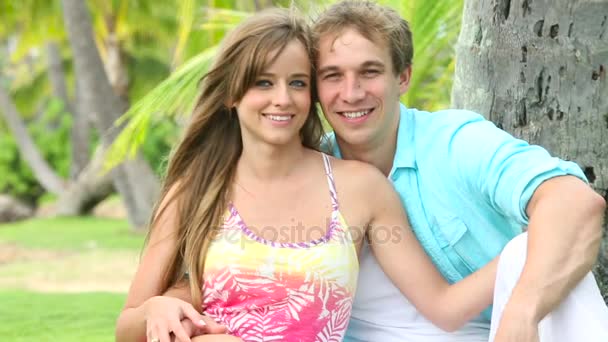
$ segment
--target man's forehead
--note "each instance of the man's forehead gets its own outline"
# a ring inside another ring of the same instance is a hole
[[[345,57],[352,62],[361,59],[361,63],[372,61],[382,62],[384,58],[388,57],[388,47],[382,42],[379,43],[369,39],[354,28],[347,28],[337,33],[333,32],[329,32],[321,35],[318,44],[317,64],[319,66],[328,62],[333,64],[337,61],[327,61],[333,57],[340,58]],[[349,47],[354,44],[361,45],[362,41],[365,45],[370,44],[374,46],[373,48],[367,48],[355,51],[346,50],[347,56],[339,56],[337,52],[340,47]],[[344,60],[339,63],[343,64]]]
[[[362,33],[357,29],[352,27],[347,27],[337,32],[327,32],[319,36],[317,48],[321,51],[325,50],[327,52],[333,53],[338,45],[342,45],[346,46],[351,45],[355,40],[362,39],[375,46],[380,50],[388,48],[387,44],[382,39],[366,35]]]

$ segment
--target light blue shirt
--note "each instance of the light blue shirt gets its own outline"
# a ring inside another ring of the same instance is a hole
[[[389,177],[398,193],[408,214],[411,226],[420,242],[442,274],[451,283],[461,280],[490,261],[499,254],[508,241],[520,233],[528,223],[526,207],[536,188],[544,181],[550,178],[563,175],[573,175],[587,181],[579,165],[553,157],[544,149],[513,137],[476,113],[463,110],[445,110],[432,113],[407,108],[401,105],[396,152]],[[341,157],[339,148],[332,134],[331,138],[334,156]]]

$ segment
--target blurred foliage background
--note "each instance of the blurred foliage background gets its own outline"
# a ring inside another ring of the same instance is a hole
[[[108,157],[108,162],[113,165],[121,162],[136,148],[141,148],[146,159],[158,175],[162,174],[164,161],[181,128],[180,124],[189,113],[197,91],[197,83],[214,55],[216,47],[226,32],[244,18],[265,7],[296,5],[305,16],[312,18],[332,1],[204,0],[175,0],[163,1],[141,0],[88,0],[87,4],[91,14],[94,37],[100,56],[108,68],[110,50],[118,47],[124,64],[118,68],[125,83],[122,88],[130,106],[124,117],[127,121],[126,128],[116,141]],[[72,141],[70,132],[75,118],[70,109],[77,108],[76,80],[73,64],[73,54],[64,25],[61,0],[21,0],[0,2],[0,84],[9,94],[41,155],[63,180],[77,175],[70,172]],[[411,89],[403,99],[408,105],[431,109],[448,107],[454,63],[453,47],[458,33],[463,1],[438,2],[418,0],[385,0],[380,2],[395,8],[411,23],[415,42],[414,72]],[[14,135],[0,115],[0,193],[10,194],[35,206],[45,197],[45,191],[20,152]],[[53,48],[59,53],[65,87],[63,96],[53,89],[51,55]],[[99,141],[99,133],[92,129],[87,142],[90,159]]]
[[[217,46],[228,30],[253,13],[269,6],[295,6],[311,20],[333,1],[311,0],[20,0],[0,2],[0,222],[21,219],[20,223],[0,223],[0,298],[1,336],[11,341],[113,341],[114,321],[119,312],[142,247],[147,211],[134,220],[127,199],[134,194],[148,194],[143,188],[157,185],[139,185],[126,190],[102,172],[109,166],[119,167],[138,153],[158,179],[162,178],[168,154],[179,136],[195,99],[199,80],[214,57]],[[412,87],[403,100],[409,105],[433,109],[448,107],[454,66],[454,46],[459,29],[463,1],[387,0],[381,2],[394,8],[410,21],[414,36],[415,54]],[[5,214],[6,196],[17,201],[12,216]],[[85,74],[99,65],[105,70],[91,82]],[[100,124],[115,114],[120,118],[114,127]],[[93,43],[83,48],[76,38],[88,39]],[[104,140],[110,134],[115,138],[108,147]],[[103,85],[111,86],[112,93],[104,92]],[[103,104],[124,103],[107,109]],[[68,12],[75,13],[85,3],[80,14],[69,16]],[[99,57],[85,54],[93,49]],[[114,135],[119,121],[122,131]],[[101,101],[93,104],[91,95]],[[86,38],[88,26],[93,33]],[[67,214],[75,217],[54,217]]]
[[[158,179],[162,178],[168,155],[189,115],[198,90],[197,84],[211,62],[223,36],[243,19],[264,8],[274,6],[295,6],[312,21],[333,0],[1,0],[0,5],[0,222],[30,218],[22,223],[0,224],[0,295],[2,324],[0,334],[11,341],[47,340],[74,341],[112,341],[113,319],[117,316],[140,251],[150,206],[128,203],[129,195],[140,193],[153,198],[145,188],[159,186],[151,183],[126,190],[101,171],[117,167],[138,156]],[[377,0],[397,10],[410,24],[414,39],[413,76],[409,90],[402,99],[406,105],[432,111],[449,107],[455,64],[455,46],[461,22],[464,1]],[[4,197],[10,197],[23,206],[14,217],[3,215]],[[76,43],[79,34],[90,41],[98,61]],[[104,72],[92,82],[85,82],[84,72],[100,65]],[[68,17],[67,10],[83,4],[86,15]],[[599,277],[604,295],[608,301],[608,280]],[[129,207],[145,211],[135,220]],[[102,103],[121,103],[108,112]],[[96,94],[98,103],[90,105],[91,94]],[[77,218],[47,218],[67,214]],[[103,84],[113,89],[111,93],[103,92]],[[68,30],[69,17],[73,26],[81,30]],[[99,123],[109,121],[115,124],[108,126]],[[110,145],[103,140],[112,135]],[[87,27],[93,32],[88,38]]]

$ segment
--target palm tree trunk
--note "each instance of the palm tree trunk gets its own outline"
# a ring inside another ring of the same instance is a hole
[[[103,174],[103,162],[104,154],[102,148],[98,148],[91,161],[82,171],[77,178],[68,186],[66,190],[58,199],[56,205],[56,214],[62,216],[75,216],[90,212],[96,205],[114,192],[114,188],[112,180],[112,175],[108,173]]]
[[[73,121],[71,132],[71,154],[70,179],[76,179],[77,175],[82,171],[89,162],[89,152],[90,130],[86,118],[69,99],[66,84],[65,71],[63,67],[63,61],[58,44],[52,41],[47,43],[48,65],[48,73],[53,95],[62,101],[67,111],[72,115]]]
[[[608,67],[607,51],[608,1],[578,0],[492,1],[466,0],[457,52],[457,61],[452,101],[454,107],[474,110],[484,114],[498,126],[518,137],[547,148],[553,154],[578,163],[584,171],[592,187],[608,200],[608,83],[605,78]],[[596,273],[606,299],[608,299],[608,237],[604,237]],[[608,232],[608,225],[604,224],[604,231]]]
[[[104,67],[110,83],[116,94],[121,97],[122,101],[128,102],[129,77],[127,68],[125,62],[126,54],[121,45],[116,32],[116,20],[112,15],[108,14],[105,19],[108,35],[105,41],[105,45],[107,53]]]
[[[32,170],[36,178],[45,189],[49,192],[58,195],[64,191],[64,182],[53,170],[42,156],[28,132],[26,126],[17,110],[8,93],[1,85],[0,87],[0,110],[3,114],[9,127],[12,132],[20,152]]]
[[[107,147],[112,144],[120,129],[113,124],[127,108],[127,103],[115,94],[109,81],[94,41],[90,16],[84,0],[62,0],[65,24],[73,54],[76,75],[78,79],[79,93],[79,98],[86,113],[93,116],[95,124],[101,135],[103,145]],[[158,195],[158,181],[152,170],[139,156],[133,160],[128,161],[116,167],[112,172],[113,181],[127,208],[130,222],[137,228],[144,227],[148,221],[154,203]]]
[[[71,173],[72,179],[76,179],[78,175],[86,166],[91,161],[89,157],[90,153],[92,123],[82,105],[79,94],[80,88],[78,85],[79,82],[77,78],[75,81],[75,101],[74,112],[72,112],[73,121],[70,136],[72,144],[72,166]]]
[[[63,67],[63,59],[61,55],[60,49],[57,43],[53,41],[49,41],[46,45],[48,64],[48,74],[53,96],[61,100],[68,111],[72,112],[72,106],[68,96],[65,78],[65,71]]]

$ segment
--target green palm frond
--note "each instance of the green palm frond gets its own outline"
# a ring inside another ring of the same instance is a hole
[[[165,118],[170,115],[188,113],[192,110],[198,89],[198,82],[207,70],[216,53],[217,47],[213,47],[204,51],[184,64],[175,72],[162,82],[128,110],[117,123],[117,125],[126,124],[123,130],[107,152],[106,167],[111,169],[125,159],[133,156],[146,138],[147,129],[154,120]]]
[[[206,21],[200,25],[201,30],[206,30],[230,29],[239,24],[243,20],[252,14],[251,12],[240,11],[220,8],[206,8]]]
[[[251,2],[243,2],[239,0],[198,0],[204,2],[202,18],[188,16],[187,21],[193,20],[195,29],[191,31],[186,28],[179,29],[178,45],[184,59],[193,52],[204,51],[195,55],[159,85],[135,104],[121,119],[120,123],[126,123],[126,127],[111,148],[107,165],[109,167],[132,155],[143,142],[148,128],[153,122],[177,113],[190,113],[196,94],[198,80],[205,72],[217,48],[216,44],[223,34],[251,14]],[[454,63],[453,48],[459,31],[463,0],[447,1],[403,0],[379,0],[380,3],[393,7],[411,23],[415,48],[413,76],[410,89],[403,99],[408,105],[432,110],[449,104],[449,95]],[[301,1],[297,0],[274,0],[275,5],[281,5],[285,2],[293,3],[310,17],[336,0]],[[191,4],[183,4],[184,8]]]
[[[148,128],[155,119],[161,119],[171,115],[182,113],[191,113],[198,89],[197,85],[200,78],[206,71],[218,48],[217,44],[191,58],[175,72],[162,82],[149,93],[133,105],[121,118],[116,125],[127,124],[108,151],[106,161],[106,167],[111,168],[127,158],[133,157],[146,138]],[[232,27],[243,19],[250,15],[250,13],[236,10],[215,10],[208,11],[212,21],[227,20],[227,27]],[[213,25],[207,26],[201,25],[201,31],[213,31],[219,28]]]
[[[183,0],[179,2],[178,18],[179,26],[178,30],[177,39],[177,44],[174,52],[172,65],[179,65],[182,58],[183,52],[187,43],[194,23],[195,15],[195,0]]]
[[[60,16],[61,10],[59,0],[21,0],[23,1],[13,1],[12,10],[6,13],[10,17],[6,23],[10,25],[9,32],[15,33],[18,38],[18,43],[16,48],[11,55],[11,60],[15,62],[22,59],[34,48],[42,46],[46,41],[53,40],[60,41],[65,38],[64,26]]]
[[[404,0],[385,0],[380,2],[396,9],[410,24],[414,41],[413,75],[408,92],[401,99],[410,106],[432,110],[447,106],[450,104],[449,91],[442,91],[443,87],[450,89],[453,70],[449,68],[454,58],[454,47],[459,31],[463,5],[463,0],[448,1]]]

